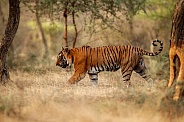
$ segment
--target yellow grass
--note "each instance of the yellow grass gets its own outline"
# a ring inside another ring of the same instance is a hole
[[[69,77],[73,74],[58,68],[55,69],[36,70],[31,72],[17,71],[11,71],[10,74],[13,81],[6,84],[0,86],[0,111],[1,109],[0,118],[1,122],[149,122],[163,122],[174,121],[181,122],[184,120],[184,116],[176,117],[168,116],[169,114],[160,110],[160,102],[165,94],[164,89],[165,91],[166,81],[155,81],[147,82],[139,76],[137,74],[133,74],[132,80],[132,85],[130,88],[126,88],[124,84],[120,82],[121,78],[120,72],[110,73],[106,72],[99,74],[99,87],[92,87],[87,76],[81,81],[76,85],[66,87],[65,83]]]

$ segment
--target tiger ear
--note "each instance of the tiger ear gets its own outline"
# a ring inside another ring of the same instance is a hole
[[[70,52],[69,48],[67,48],[69,47],[65,48],[66,53],[69,54]]]
[[[62,50],[64,50],[63,46],[61,49]]]

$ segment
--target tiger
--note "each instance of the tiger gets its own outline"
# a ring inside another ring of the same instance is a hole
[[[163,49],[163,42],[157,39],[153,40],[152,43],[153,47],[158,45],[155,43],[159,43],[160,47],[159,48],[156,52],[152,52],[146,51],[142,48],[129,45],[115,46],[106,46],[96,47],[92,48],[91,46],[85,46],[74,48],[68,49],[70,48],[62,48],[57,57],[56,66],[60,67],[65,68],[74,64],[74,73],[71,77],[67,82],[69,84],[74,84],[78,82],[82,79],[88,74],[90,80],[93,85],[98,85],[98,73],[102,72],[103,71],[109,71],[114,72],[120,69],[121,69],[122,78],[123,82],[127,83],[128,85],[127,86],[131,85],[130,84],[130,80],[133,70],[145,79],[147,78],[146,73],[147,68],[146,67],[143,57],[143,55],[151,56],[155,56],[161,53]]]

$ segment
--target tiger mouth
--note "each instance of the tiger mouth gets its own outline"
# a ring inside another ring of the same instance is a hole
[[[70,65],[68,64],[56,64],[56,66],[58,66],[62,68],[65,68]]]
[[[65,65],[63,66],[59,66],[63,68],[64,68],[68,67]]]

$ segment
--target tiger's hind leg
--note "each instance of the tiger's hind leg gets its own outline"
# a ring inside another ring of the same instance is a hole
[[[142,58],[140,58],[137,65],[134,67],[134,71],[140,75],[140,76],[146,80],[148,80],[148,78],[146,74],[146,69],[147,69],[145,65],[144,59]]]
[[[93,86],[97,86],[98,84],[98,73],[88,73],[90,80]]]
[[[123,82],[125,82],[128,88],[131,84],[130,79],[130,78],[132,74],[133,68],[131,66],[127,65],[127,66],[122,68],[121,72],[122,74]]]

